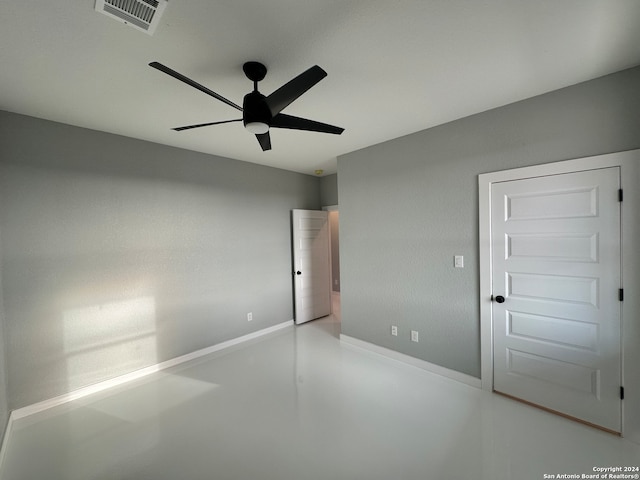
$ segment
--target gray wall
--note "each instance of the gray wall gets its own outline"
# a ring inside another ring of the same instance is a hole
[[[478,214],[477,174],[486,172],[640,148],[640,67],[631,69],[466,118],[339,157],[338,164],[341,238],[342,330],[344,334],[395,350],[476,377],[480,377],[479,330]],[[465,269],[453,269],[453,255],[465,255]],[[420,332],[420,343],[409,342],[412,329]],[[392,337],[389,331],[392,324],[399,325],[399,337]]]
[[[338,205],[338,195],[337,174],[332,174],[320,178],[320,201],[322,206],[329,206]]]
[[[10,409],[14,409],[292,319],[290,212],[292,208],[318,209],[320,205],[319,178],[211,156],[4,112],[0,114],[0,202],[1,264]],[[253,322],[247,322],[247,312],[253,312]]]
[[[3,439],[9,416],[8,398],[8,394],[6,376],[6,362],[4,328],[4,314],[2,288],[2,268],[0,263],[0,446]],[[0,241],[1,239],[1,231],[0,233]],[[0,251],[1,249],[1,242],[0,244]]]

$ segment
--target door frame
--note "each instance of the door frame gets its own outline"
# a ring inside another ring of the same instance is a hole
[[[627,151],[563,161],[482,174],[478,176],[479,196],[479,244],[481,383],[482,390],[493,391],[493,359],[492,286],[491,217],[490,212],[492,183],[612,167],[620,167],[621,177],[621,187],[624,193],[621,211],[621,287],[627,292],[640,292],[640,254],[636,246],[640,244],[640,171],[640,150]],[[622,340],[621,344],[622,364],[622,384],[625,389],[625,399],[622,403],[622,435],[640,444],[640,349],[637,345],[640,340],[640,296],[631,293],[625,296],[621,308]]]

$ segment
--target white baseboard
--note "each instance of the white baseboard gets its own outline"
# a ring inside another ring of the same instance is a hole
[[[444,377],[481,389],[481,380],[475,377],[431,363],[393,350],[345,335],[341,333],[340,340],[344,344],[364,349],[369,351],[419,368]]]
[[[295,321],[291,320],[273,326],[202,349],[153,365],[101,382],[49,399],[11,411],[9,426],[12,420],[16,420],[48,409],[77,399],[121,385],[157,372],[180,364],[242,343],[268,334],[293,325]],[[1,460],[4,450],[4,441],[0,455]],[[9,428],[5,434],[5,442],[8,435]]]

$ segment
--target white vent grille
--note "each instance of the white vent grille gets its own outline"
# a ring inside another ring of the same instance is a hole
[[[151,35],[155,30],[167,4],[167,0],[96,0],[95,7],[96,11],[100,12],[137,29],[145,32]]]

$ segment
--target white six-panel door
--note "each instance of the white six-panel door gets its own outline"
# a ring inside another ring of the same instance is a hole
[[[331,304],[328,212],[324,211],[304,210],[292,210],[292,221],[295,313],[295,323],[299,324],[331,314]]]
[[[491,233],[493,294],[494,390],[617,432],[621,432],[621,315],[618,295],[620,286],[620,244],[619,167],[493,183],[491,189]]]

